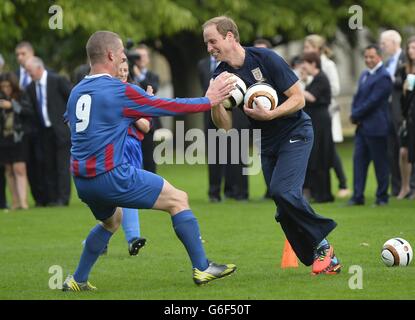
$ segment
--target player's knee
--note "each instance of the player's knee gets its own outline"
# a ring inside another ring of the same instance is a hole
[[[184,191],[181,191],[180,189],[181,195],[181,200],[184,205],[188,206],[189,200],[188,194]]]
[[[122,210],[119,208],[117,208],[114,214],[108,219],[104,221],[103,220],[103,224],[104,228],[113,233],[114,233],[117,231],[121,224],[122,220]]]
[[[174,214],[181,211],[186,209],[189,208],[189,204],[188,197],[187,193],[181,190],[177,189],[175,189],[174,195],[173,195],[170,207],[170,213]]]
[[[114,226],[117,230],[120,226],[122,221],[122,210],[119,208],[118,207],[114,215],[115,216],[114,219]]]

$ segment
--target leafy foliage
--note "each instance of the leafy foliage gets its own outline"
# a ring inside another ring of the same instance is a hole
[[[250,44],[257,36],[271,38],[278,34],[283,41],[301,38],[310,33],[319,33],[333,39],[338,28],[346,33],[352,46],[356,31],[348,29],[348,20],[351,15],[348,10],[351,5],[360,5],[363,10],[363,24],[375,32],[381,27],[392,27],[402,31],[405,26],[415,23],[415,2],[410,0],[315,0],[311,1],[293,0],[177,0],[123,0],[122,2],[113,0],[90,0],[86,1],[70,0],[47,1],[41,0],[2,0],[0,6],[0,39],[3,53],[10,63],[14,63],[13,54],[14,46],[25,38],[33,43],[38,54],[46,58],[49,65],[62,69],[68,69],[84,61],[84,45],[89,35],[96,30],[105,29],[119,33],[124,39],[131,38],[137,41],[145,41],[151,44],[160,39],[169,39],[172,43],[183,32],[192,34],[194,39],[201,39],[201,24],[211,17],[224,14],[233,17],[239,26],[242,43]],[[50,30],[48,22],[52,14],[48,13],[48,8],[55,3],[63,8],[63,29]]]

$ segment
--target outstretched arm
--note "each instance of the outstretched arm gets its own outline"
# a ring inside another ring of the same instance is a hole
[[[226,130],[226,131],[231,129],[232,127],[232,113],[230,110],[226,110],[222,103],[218,105],[214,106],[213,106],[211,110],[211,115],[213,122],[214,123],[216,127],[221,128]]]
[[[126,99],[123,112],[124,116],[135,118],[149,116],[158,116],[177,115],[189,113],[195,113],[209,110],[212,106],[217,105],[227,98],[229,97],[229,92],[234,89],[235,80],[228,80],[232,76],[228,73],[224,72],[211,82],[204,98],[178,98],[174,99],[160,98],[155,96],[151,96],[138,86],[132,85],[125,85],[125,93]]]

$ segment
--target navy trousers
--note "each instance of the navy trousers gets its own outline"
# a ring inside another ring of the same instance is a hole
[[[364,203],[364,192],[366,183],[368,168],[371,161],[373,161],[378,186],[376,192],[376,202],[388,202],[389,171],[388,154],[388,140],[387,136],[379,137],[366,136],[362,134],[357,129],[355,137],[355,146],[353,160],[353,167],[354,189],[353,200],[359,203]]]
[[[310,120],[294,129],[282,139],[278,141],[277,138],[273,146],[262,150],[261,155],[262,167],[265,180],[276,205],[277,209],[276,219],[280,224],[287,238],[296,254],[303,264],[310,265],[313,263],[313,257],[316,246],[337,226],[333,220],[317,215],[303,196],[303,187],[308,161],[313,144],[313,129]]]

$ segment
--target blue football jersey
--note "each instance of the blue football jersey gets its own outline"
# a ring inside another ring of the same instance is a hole
[[[134,84],[124,83],[108,74],[98,74],[85,77],[72,91],[68,100],[66,112],[64,116],[69,123],[71,134],[71,170],[74,176],[90,178],[113,169],[125,162],[123,155],[129,126],[138,118],[143,117],[174,116],[189,113],[206,111],[211,108],[209,98],[178,98],[174,99],[160,98],[148,95],[144,90]]]

